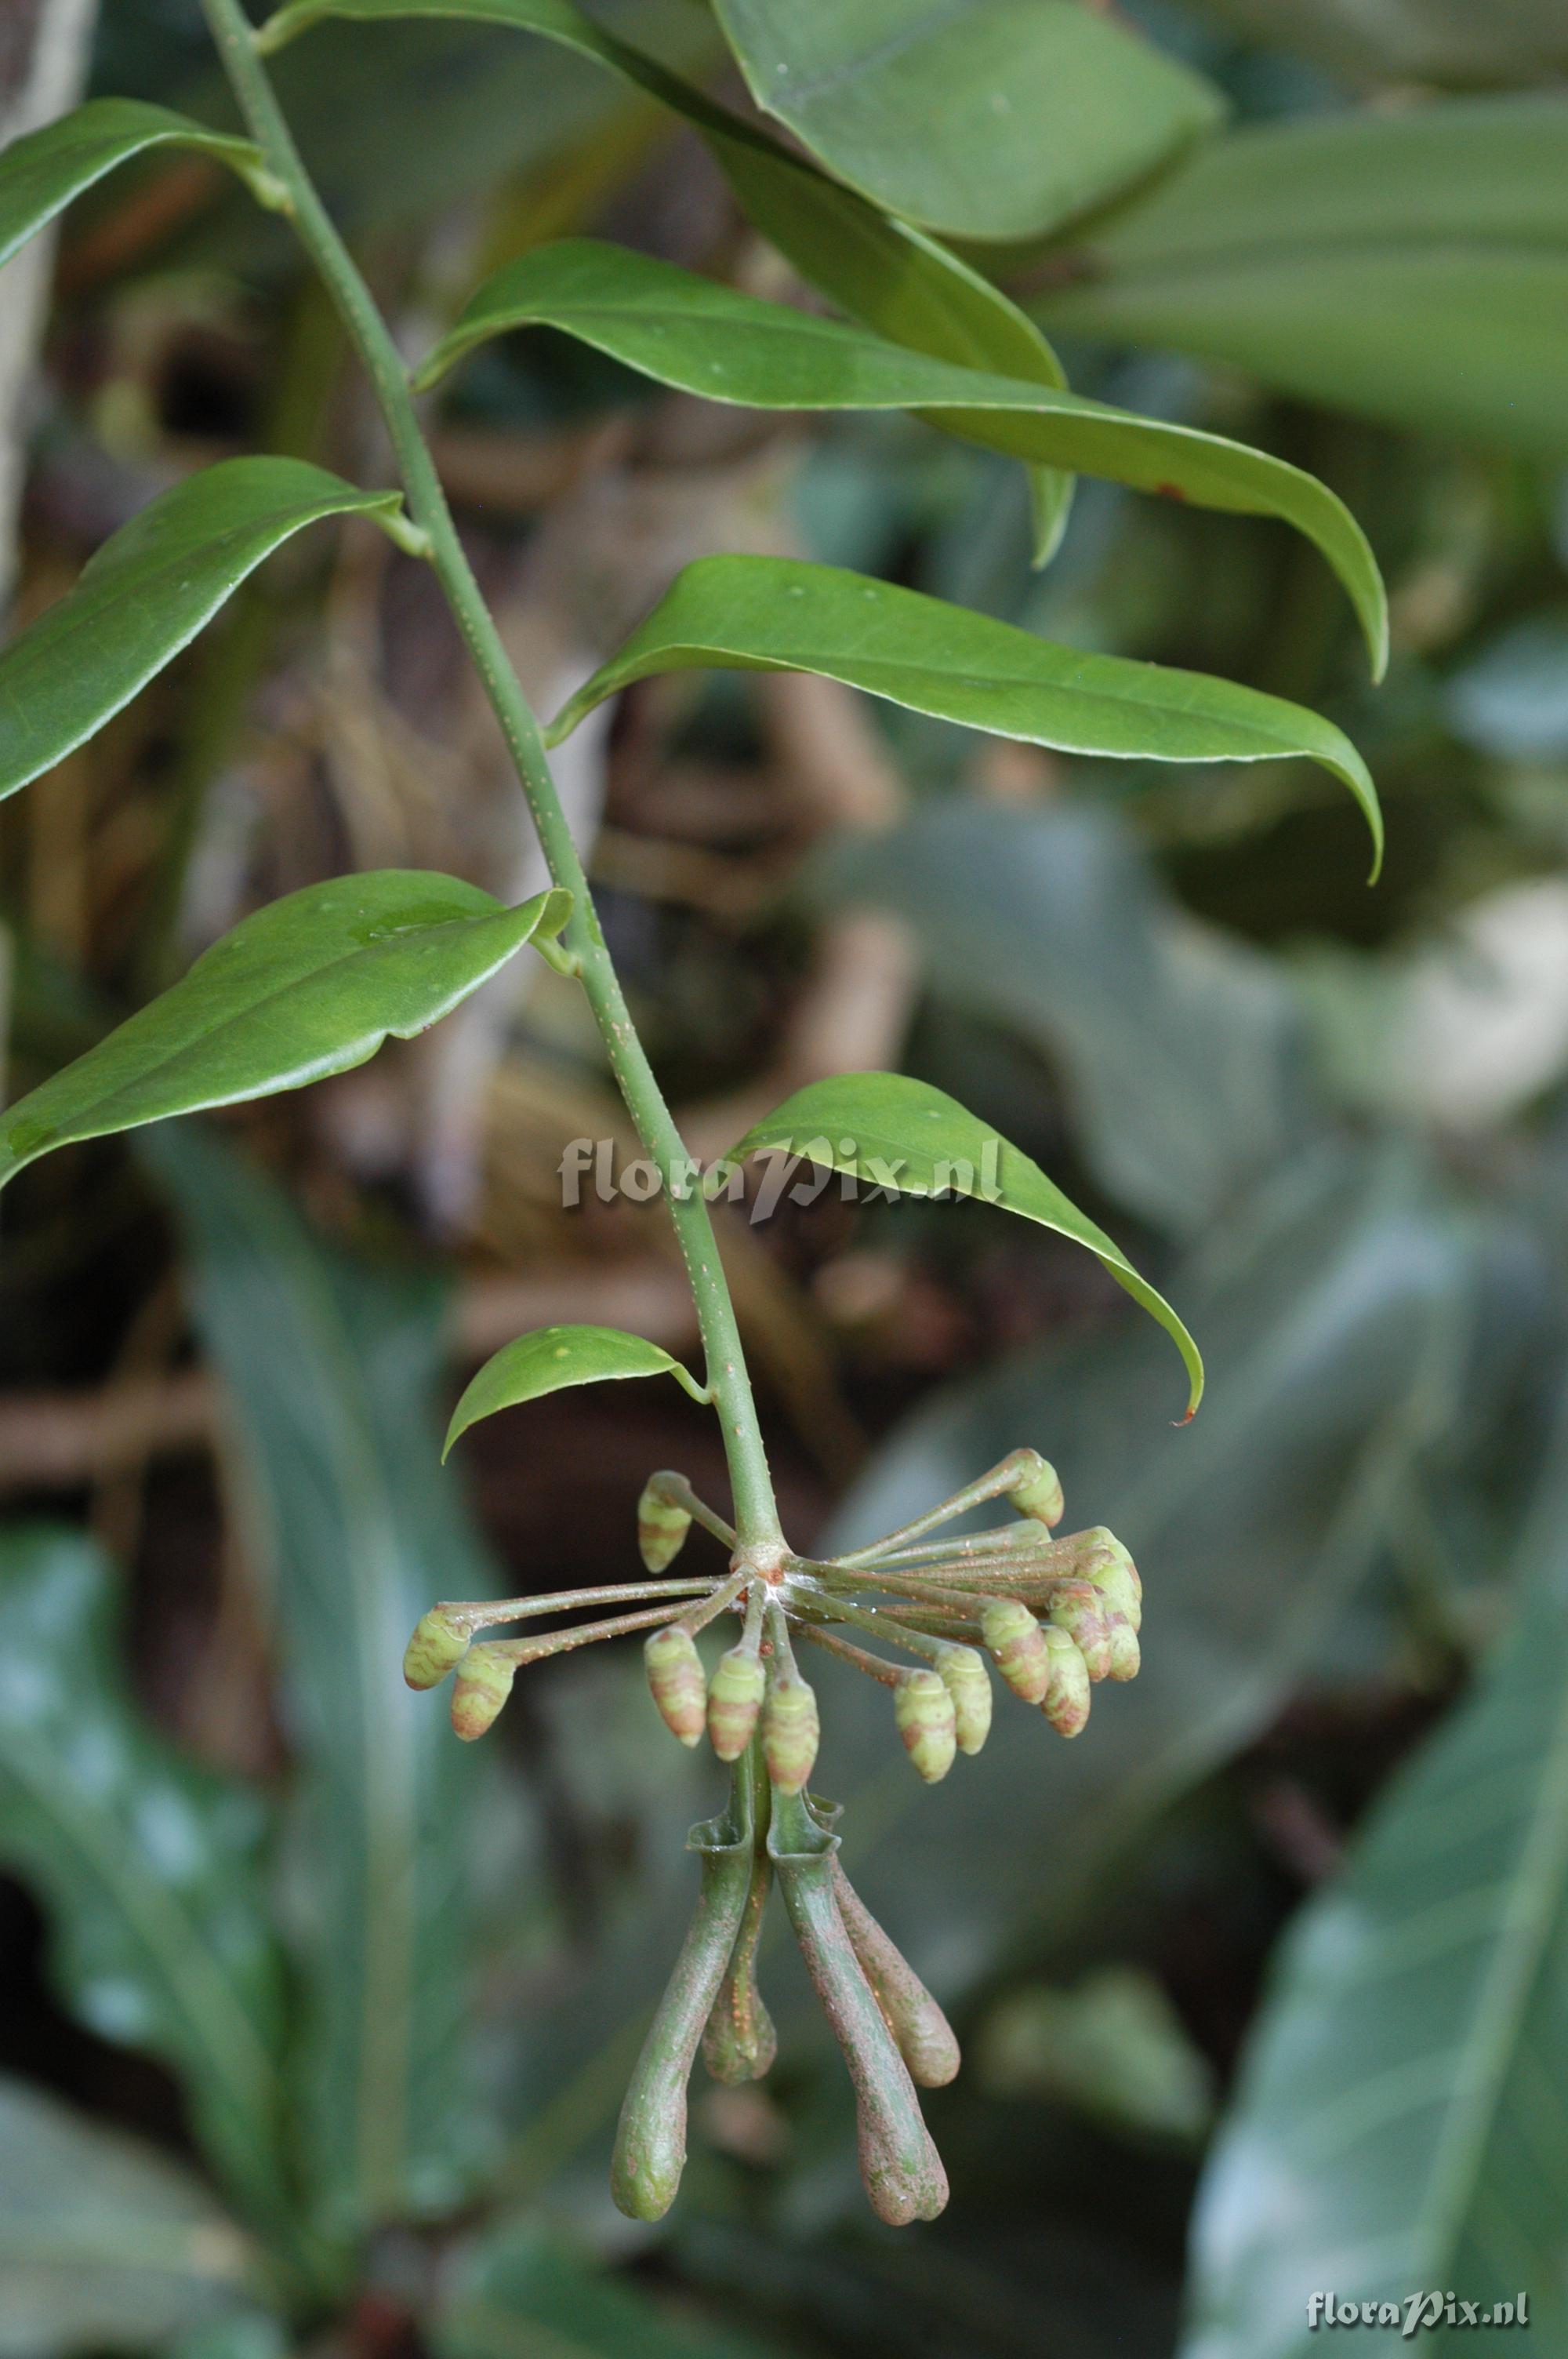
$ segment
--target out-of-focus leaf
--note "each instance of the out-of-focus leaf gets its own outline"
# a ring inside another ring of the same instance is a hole
[[[774,2346],[671,2313],[651,2294],[600,2267],[535,2224],[503,2222],[463,2257],[455,2284],[433,2323],[432,2342],[439,2359],[760,2359]]]
[[[1185,2359],[1306,2359],[1322,2339],[1309,2330],[1308,2295],[1331,2289],[1346,2301],[1403,2301],[1421,2288],[1444,2288],[1482,2308],[1529,2293],[1531,2334],[1549,2347],[1568,2339],[1568,1438],[1560,1429],[1524,1546],[1526,1603],[1476,1691],[1381,1800],[1340,1876],[1309,1905],[1285,1941],[1230,2119],[1210,2165],[1195,2227],[1196,2278]]]
[[[1011,1992],[993,2007],[981,2026],[976,2066],[983,2085],[999,2098],[1039,2097],[1087,2113],[1117,2127],[1184,2140],[1195,2139],[1209,2125],[1214,2100],[1212,2070],[1190,2040],[1161,1984],[1145,1972],[1114,1966],[1091,1974],[1072,1991],[1033,1984]]]
[[[194,2175],[152,2147],[79,2115],[23,2082],[0,2078],[0,2359],[47,2359],[88,2349],[140,2352],[162,2346],[189,2328],[241,2309],[257,2289],[257,2256]]]
[[[881,211],[705,94],[563,0],[290,0],[263,28],[263,47],[274,49],[326,17],[381,23],[411,16],[485,23],[535,33],[603,66],[682,116],[701,136],[748,216],[810,282],[849,313],[898,343],[968,366],[1057,387],[1066,385],[1061,364],[1035,325],[998,288],[934,238]],[[1060,537],[1070,498],[1071,481],[1054,467],[1031,466],[1035,508],[1035,561],[1045,563]],[[930,422],[952,429],[952,422],[935,416]]]
[[[1312,121],[1244,130],[1216,143],[1059,259],[1055,283],[1028,308],[1046,326],[1236,364],[1286,391],[1393,423],[1559,460],[1568,449],[1568,99],[1546,96],[1444,102],[1386,114],[1335,114]]]
[[[536,249],[507,264],[484,284],[417,374],[416,385],[428,386],[478,343],[519,325],[546,324],[572,335],[663,383],[709,399],[778,409],[906,409],[948,413],[948,426],[1012,455],[1097,474],[1222,509],[1275,516],[1310,538],[1339,577],[1357,612],[1377,671],[1387,654],[1385,603],[1379,571],[1359,527],[1338,498],[1314,478],[1271,456],[1193,428],[1120,411],[1048,384],[992,377],[857,329],[748,295],[654,257],[598,241],[573,238]]]
[[[97,1551],[77,1534],[42,1527],[16,1528],[0,1539],[0,1856],[35,1886],[50,1917],[54,1962],[71,2006],[100,2035],[159,2054],[181,2074],[193,2120],[215,2167],[251,2214],[273,2226],[287,2208],[282,2147],[287,2104],[283,2076],[280,1963],[266,1921],[261,1847],[267,1821],[256,1798],[179,1758],[143,1725],[126,1691],[117,1658],[114,1582]]]
[[[11,794],[47,770],[100,729],[191,640],[245,578],[277,547],[311,522],[337,515],[362,514],[384,523],[401,506],[398,492],[362,490],[308,462],[272,455],[222,460],[157,497],[96,552],[73,587],[0,651],[0,796]]]
[[[795,560],[719,555],[686,566],[652,614],[570,699],[546,733],[550,745],[559,744],[598,703],[640,679],[679,669],[719,669],[813,672],[912,709],[998,734],[1076,753],[1181,762],[1303,756],[1317,762],[1349,787],[1372,832],[1375,877],[1381,858],[1382,821],[1376,789],[1360,755],[1338,728],[1304,708],[1215,677],[1060,647],[1010,624],[848,571]]]
[[[1009,1026],[1044,1047],[1065,1074],[1076,1137],[1105,1185],[1142,1216],[1181,1237],[1198,1234],[1311,1133],[1313,1116],[1305,1078],[1303,1027],[1289,988],[1261,955],[1199,927],[1157,891],[1130,838],[1105,814],[1070,806],[1029,810],[959,801],[922,811],[892,832],[839,844],[824,864],[817,888],[832,899],[871,902],[907,919],[932,992],[967,1010]]]
[[[785,123],[835,174],[892,212],[938,230],[981,239],[1026,239],[1101,202],[1152,171],[1219,120],[1223,103],[1209,84],[1078,0],[968,0],[936,10],[911,9],[907,0],[716,0],[717,12],[759,105]]]
[[[1189,1418],[1203,1397],[1203,1363],[1190,1334],[1169,1303],[1135,1271],[1119,1246],[1070,1202],[1032,1159],[944,1093],[905,1075],[872,1071],[839,1076],[805,1086],[748,1131],[730,1152],[734,1161],[771,1148],[912,1195],[976,1195],[1055,1232],[1086,1247],[1174,1341],[1190,1378]]]
[[[920,1841],[889,1839],[916,1800],[905,1764],[888,1760],[887,1730],[863,1710],[854,1674],[813,1661],[825,1724],[821,1774],[848,1803],[842,1827],[848,1869],[875,1913],[940,1995],[953,1996],[989,1967],[1008,1934],[1056,1928],[1153,1812],[1249,1737],[1310,1660],[1330,1619],[1378,1560],[1417,1451],[1452,1426],[1479,1277],[1476,1234],[1421,1163],[1400,1152],[1320,1150],[1292,1164],[1176,1275],[1172,1286],[1204,1339],[1213,1375],[1203,1417],[1171,1430],[1161,1345],[1141,1321],[1055,1338],[937,1397],[885,1447],[820,1546],[850,1549],[906,1520],[1023,1441],[1042,1448],[1062,1473],[1070,1523],[1108,1523],[1136,1558],[1144,1582],[1143,1666],[1135,1682],[1097,1694],[1086,1732],[1064,1745],[1026,1709],[1001,1696],[987,1749],[934,1789],[919,1789]]]
[[[299,2093],[317,2189],[333,2228],[457,2201],[487,2145],[489,2113],[470,2082],[464,2043],[470,1964],[472,1757],[401,1680],[401,1658],[410,1628],[436,1597],[493,1594],[494,1582],[464,1516],[459,1484],[439,1473],[434,1401],[441,1372],[444,1290],[434,1283],[375,1273],[325,1252],[268,1180],[197,1128],[175,1125],[151,1135],[148,1157],[176,1201],[189,1241],[195,1308],[204,1342],[232,1396],[248,1481],[255,1547],[273,1581],[273,1611],[304,1809],[299,1855],[305,1990],[312,2018]]]
[[[557,936],[571,911],[571,895],[551,889],[512,909],[462,879],[428,872],[391,870],[331,879],[288,895],[253,914],[200,957],[183,978],[9,1110],[0,1125],[0,1187],[25,1165],[55,1147],[187,1113],[268,1095],[350,1070],[372,1057],[388,1035],[410,1038],[451,1011],[532,938]]]
[[[105,98],[91,101],[61,118],[13,142],[0,157],[0,266],[77,198],[121,163],[149,151],[169,147],[196,152],[223,163],[248,179],[263,168],[260,151],[250,142],[221,135],[176,112],[130,99]]]
[[[1283,12],[1271,0],[1201,0],[1206,12],[1261,42],[1281,47],[1322,64],[1330,71],[1361,80],[1452,84],[1461,88],[1547,80],[1568,71],[1568,26],[1558,0],[1490,0],[1481,8],[1471,0],[1296,0]]]
[[[456,1440],[471,1424],[502,1409],[570,1385],[671,1373],[694,1399],[706,1403],[710,1396],[669,1353],[641,1337],[600,1326],[571,1325],[535,1330],[503,1347],[483,1364],[466,1388],[452,1413],[442,1453],[444,1459]]]

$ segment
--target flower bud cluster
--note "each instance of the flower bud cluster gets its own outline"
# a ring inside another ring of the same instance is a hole
[[[418,1624],[405,1658],[408,1685],[427,1690],[455,1672],[450,1712],[457,1734],[470,1741],[492,1726],[523,1665],[602,1639],[641,1630],[650,1695],[667,1729],[687,1748],[707,1740],[734,1777],[729,1812],[691,1832],[703,1864],[703,1899],[625,2103],[612,2183],[618,2203],[639,2218],[658,2218],[673,2199],[685,2156],[686,2083],[699,2044],[716,2078],[739,2082],[766,2072],[777,2043],[756,1983],[756,1945],[769,1888],[775,1880],[856,2088],[862,2171],[874,2208],[890,2223],[934,2216],[946,2199],[942,2168],[921,2119],[914,2084],[939,2085],[957,2070],[957,2049],[939,2009],[852,1891],[838,1860],[833,1810],[809,1792],[821,1734],[816,1697],[795,1658],[801,1639],[892,1690],[892,1726],[915,1773],[934,1784],[988,1741],[994,1701],[988,1655],[1005,1688],[1067,1738],[1085,1728],[1095,1683],[1131,1680],[1139,1670],[1141,1586],[1129,1553],[1103,1527],[1056,1538],[1065,1506],[1056,1472],[1027,1448],[883,1540],[834,1559],[753,1558],[678,1473],[653,1475],[638,1506],[638,1536],[646,1581],[495,1603],[436,1605]],[[670,1572],[695,1523],[730,1551],[722,1571]],[[957,1538],[927,1537],[975,1507],[1005,1499],[1017,1519]],[[707,1670],[697,1638],[725,1614],[740,1617],[740,1634]],[[561,1625],[525,1637],[475,1639],[480,1629],[546,1616]],[[573,1610],[625,1608],[604,1618],[559,1622]]]

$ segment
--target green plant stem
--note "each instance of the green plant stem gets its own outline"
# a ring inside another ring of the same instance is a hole
[[[429,555],[514,759],[553,879],[575,896],[568,938],[613,1073],[645,1148],[659,1169],[695,1299],[706,1352],[708,1378],[721,1421],[741,1544],[762,1570],[772,1572],[784,1550],[776,1506],[741,1340],[708,1209],[691,1178],[694,1169],[640,1042],[603,938],[586,875],[555,788],[539,729],[466,557],[407,387],[405,366],[374,300],[310,180],[259,56],[241,0],[203,0],[204,12],[247,127],[287,196],[287,214],[330,294],[373,387],[395,451],[410,513],[429,541]]]

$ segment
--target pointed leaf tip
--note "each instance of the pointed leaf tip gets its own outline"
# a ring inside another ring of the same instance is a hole
[[[732,1161],[771,1147],[912,1196],[975,1196],[1053,1230],[1090,1250],[1113,1278],[1165,1330],[1178,1348],[1189,1378],[1188,1418],[1197,1409],[1204,1389],[1204,1366],[1195,1343],[1172,1306],[1141,1277],[1112,1239],[1074,1206],[1033,1160],[947,1094],[905,1075],[863,1071],[809,1084],[752,1128],[729,1152]]]
[[[570,1386],[610,1379],[670,1374],[694,1399],[707,1406],[712,1397],[673,1355],[645,1339],[620,1331],[594,1325],[559,1325],[531,1332],[504,1346],[487,1361],[464,1390],[453,1412],[443,1447],[443,1461],[467,1428],[499,1410]]]

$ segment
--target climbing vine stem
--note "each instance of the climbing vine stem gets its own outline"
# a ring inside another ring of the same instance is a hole
[[[771,1479],[737,1325],[708,1210],[691,1177],[693,1167],[638,1037],[598,920],[585,872],[555,787],[538,726],[466,557],[409,391],[405,365],[378,307],[312,183],[274,92],[240,0],[203,0],[204,10],[235,98],[285,199],[281,205],[327,288],[371,381],[393,445],[410,514],[474,661],[519,775],[552,877],[574,895],[574,914],[567,937],[617,1082],[644,1147],[659,1169],[696,1302],[706,1353],[708,1379],[720,1419],[734,1497],[740,1546],[760,1569],[771,1573],[784,1552]]]

